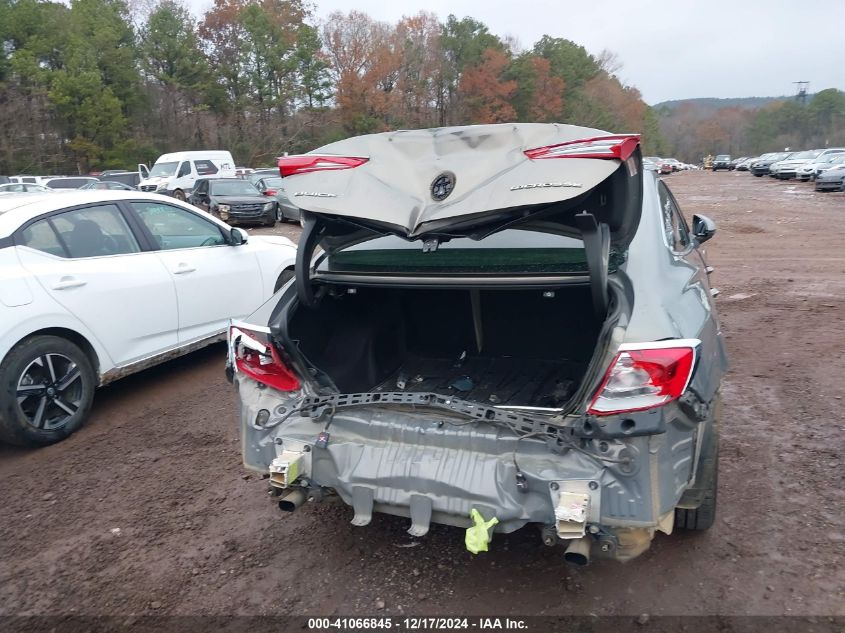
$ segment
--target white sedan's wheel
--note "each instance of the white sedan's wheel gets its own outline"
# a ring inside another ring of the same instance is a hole
[[[11,351],[0,367],[0,398],[4,403],[0,412],[0,439],[21,445],[46,445],[63,439],[77,430],[84,422],[90,409],[96,385],[95,376],[88,357],[78,346],[65,339],[53,336],[36,336],[21,343]]]

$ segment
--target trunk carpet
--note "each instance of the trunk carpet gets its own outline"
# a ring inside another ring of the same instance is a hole
[[[468,356],[462,359],[437,359],[408,356],[400,369],[371,391],[378,392],[431,392],[492,405],[517,405],[561,408],[569,399],[578,385],[572,378],[583,376],[584,364],[563,360],[544,360],[506,357]]]

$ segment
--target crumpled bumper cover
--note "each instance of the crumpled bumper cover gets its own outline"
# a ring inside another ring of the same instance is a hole
[[[590,495],[588,522],[608,527],[655,527],[666,512],[671,512],[690,479],[695,449],[695,435],[687,424],[668,423],[663,434],[607,440],[578,440],[584,449],[612,459],[628,458],[629,464],[604,462],[562,445],[537,438],[518,438],[507,428],[421,410],[378,407],[337,410],[329,423],[295,415],[272,429],[263,429],[252,424],[261,408],[278,412],[279,399],[256,387],[254,382],[239,378],[244,464],[253,469],[267,474],[270,463],[289,446],[309,446],[310,471],[305,475],[309,486],[333,489],[355,511],[354,524],[365,525],[374,511],[412,518],[411,534],[424,535],[430,521],[468,528],[473,507],[486,518],[497,517],[496,531],[511,532],[528,523],[555,524],[555,497],[559,490],[574,490]],[[316,440],[322,431],[330,435],[325,446]],[[671,415],[669,407],[658,415]]]

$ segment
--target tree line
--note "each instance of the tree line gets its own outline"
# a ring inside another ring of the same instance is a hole
[[[783,99],[758,107],[746,108],[734,106],[719,108],[710,108],[694,102],[681,103],[673,108],[658,108],[661,132],[669,152],[683,160],[696,162],[708,154],[728,153],[734,156],[754,156],[767,152],[845,146],[845,92],[835,89],[825,89],[815,94],[805,103],[792,99]]]
[[[132,167],[168,151],[209,148],[230,149],[240,165],[267,165],[284,152],[301,152],[347,136],[395,129],[512,121],[565,122],[621,132],[642,132],[647,153],[663,152],[658,120],[636,89],[618,80],[619,61],[610,52],[593,56],[575,42],[547,35],[528,48],[491,33],[485,24],[473,18],[449,16],[444,22],[424,11],[389,25],[358,11],[336,12],[317,22],[307,0],[218,0],[200,19],[176,0],[130,5],[122,0],[0,0],[0,173],[84,173],[91,170]]]

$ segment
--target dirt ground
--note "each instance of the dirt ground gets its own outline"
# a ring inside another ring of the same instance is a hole
[[[707,533],[658,535],[649,553],[626,565],[601,560],[582,570],[566,567],[560,550],[542,547],[535,529],[495,538],[489,553],[473,557],[464,550],[462,531],[438,526],[418,542],[406,535],[407,520],[377,515],[366,529],[350,526],[351,510],[338,505],[307,505],[293,515],[282,515],[266,494],[267,484],[241,468],[234,393],[223,374],[224,347],[216,346],[117,383],[98,392],[89,424],[65,443],[35,451],[0,446],[0,614],[311,614],[610,615],[757,614],[845,615],[845,401],[845,249],[845,195],[813,193],[811,185],[777,182],[740,173],[690,172],[667,177],[686,214],[704,213],[718,222],[717,236],[706,245],[732,366],[725,384],[719,512],[716,526]],[[273,230],[295,236],[299,229],[287,224]]]

